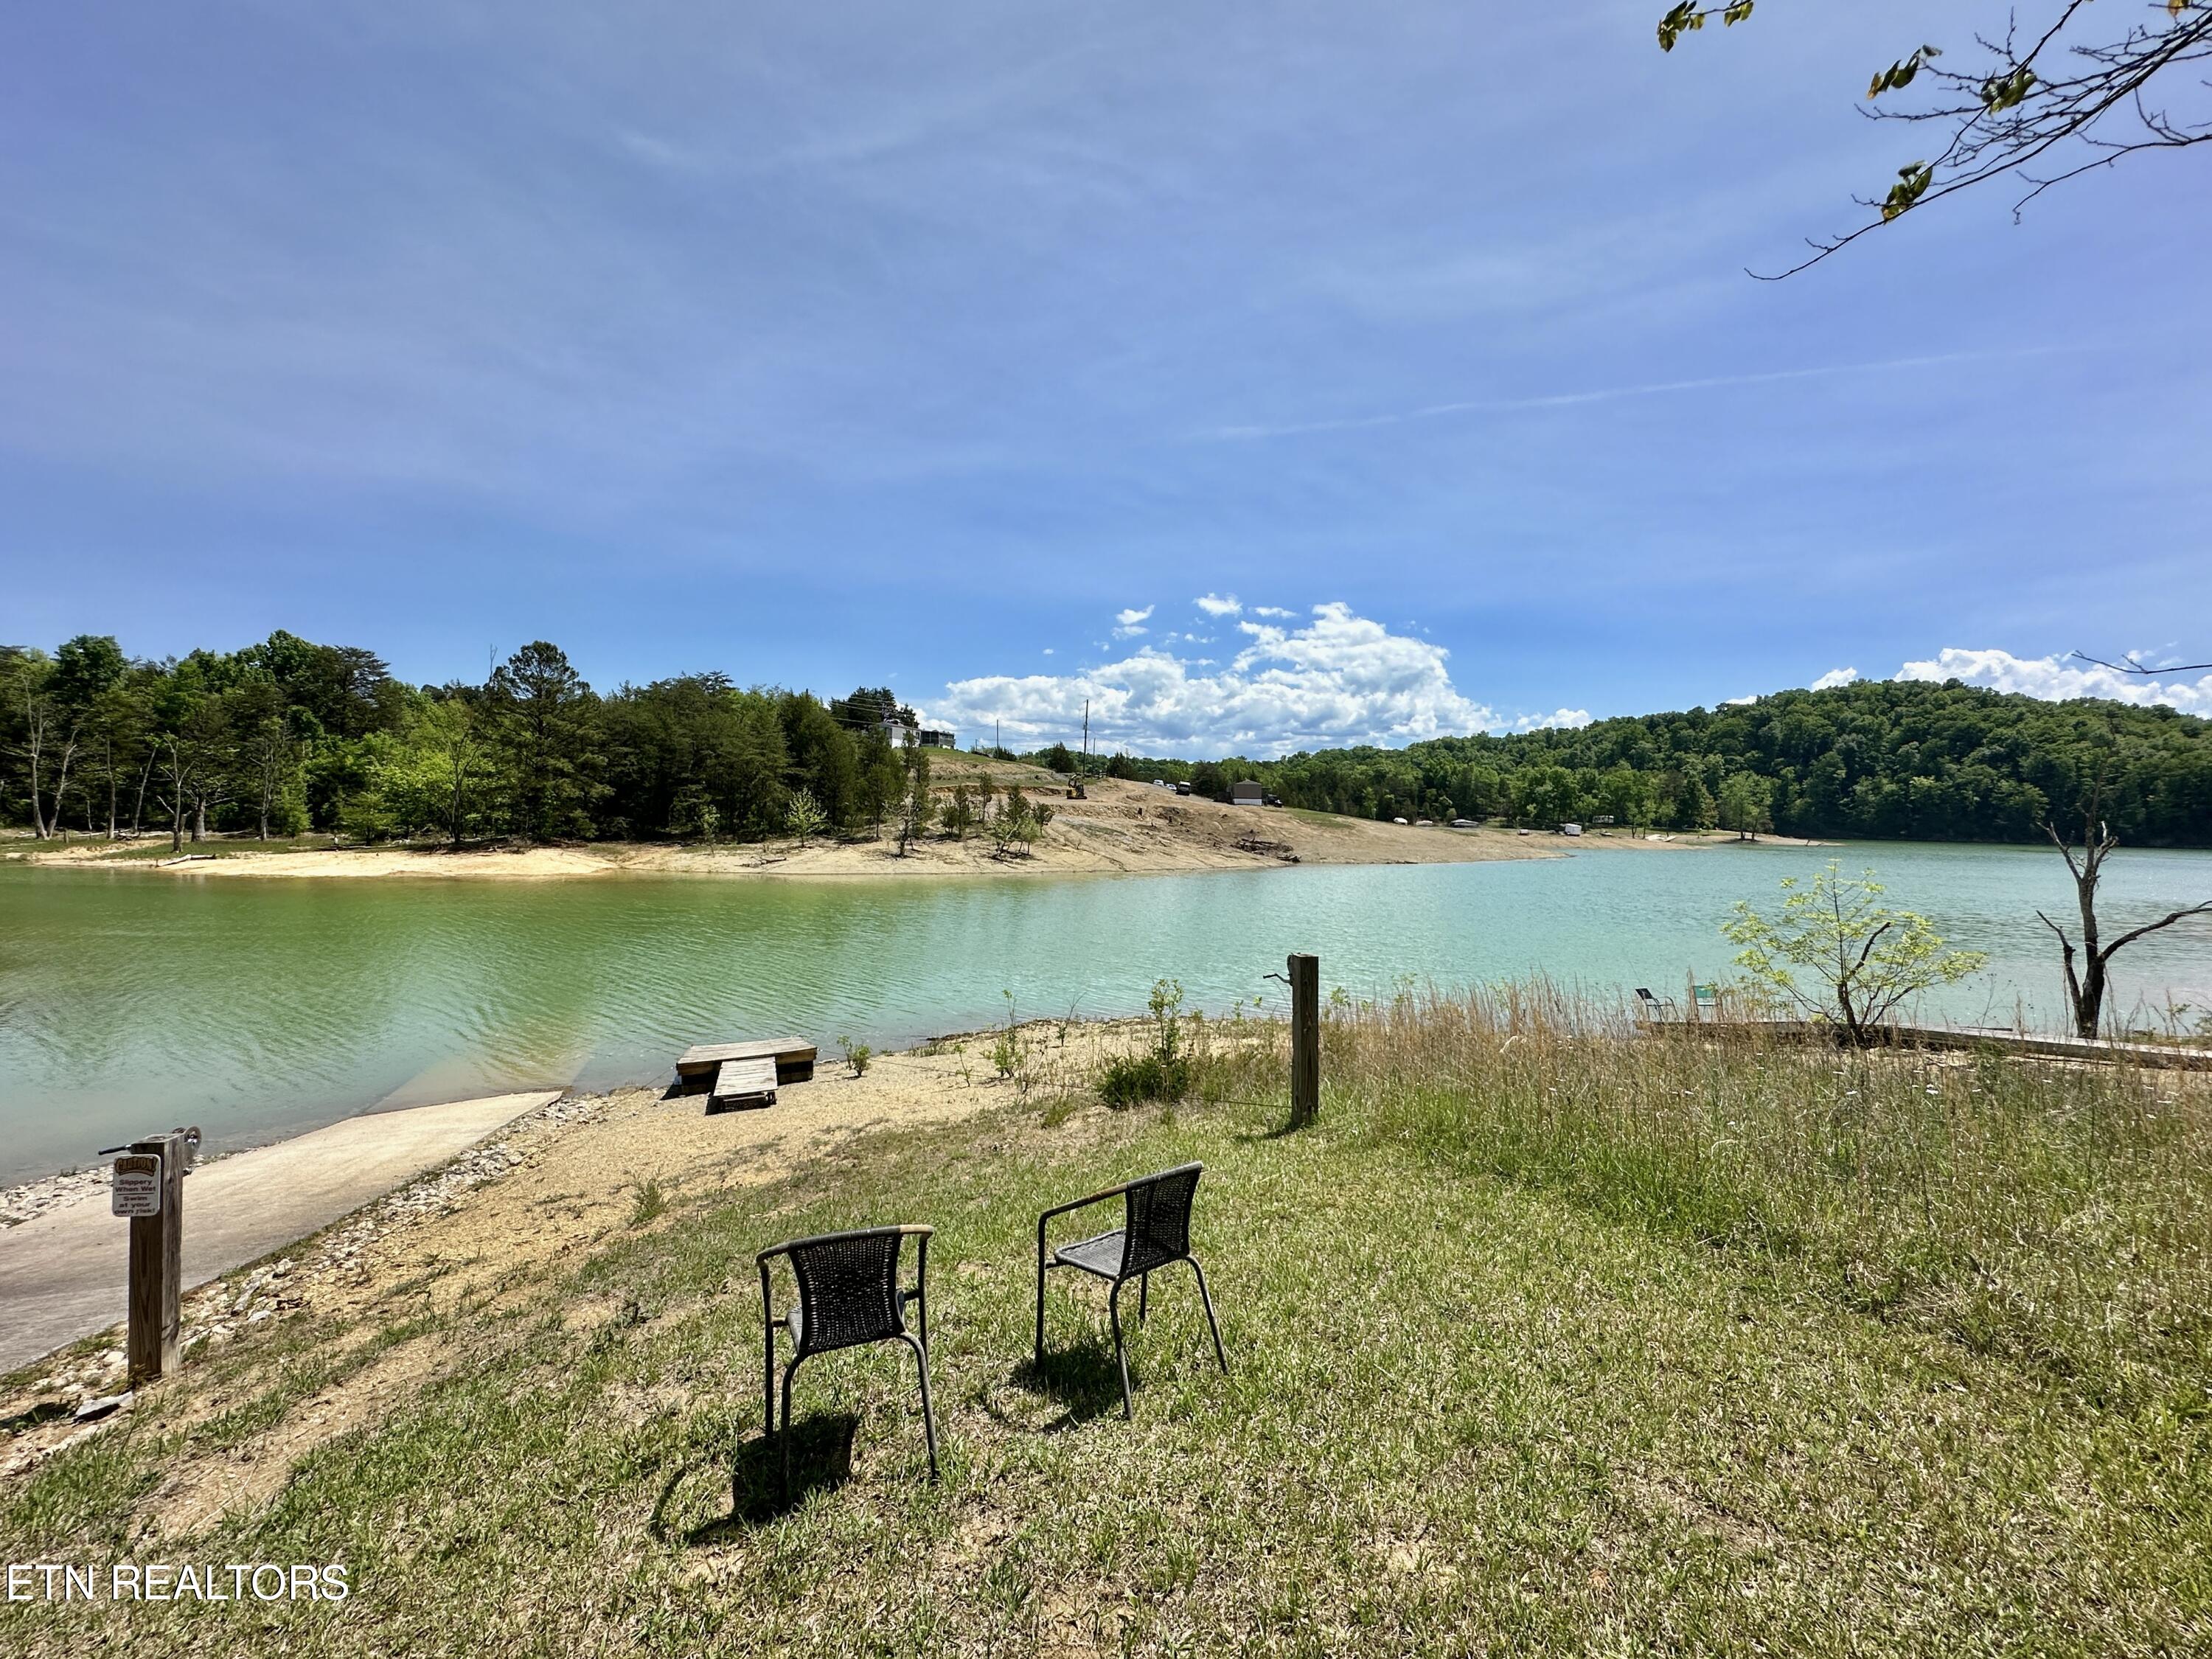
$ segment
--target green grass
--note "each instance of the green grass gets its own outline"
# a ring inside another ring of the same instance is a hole
[[[881,1133],[777,1185],[693,1204],[577,1257],[520,1313],[441,1328],[442,1374],[373,1428],[323,1444],[262,1508],[134,1559],[346,1561],[356,1592],[343,1607],[0,1607],[28,1653],[146,1641],[219,1654],[613,1653],[2181,1653],[2212,1640],[2212,1415],[2205,1408],[2203,1098],[2160,1109],[2131,1077],[1974,1065],[1927,1087],[1911,1066],[1575,1036],[1542,1007],[1407,1003],[1332,1022],[1323,1123],[1292,1137],[1259,1104],[1079,1113],[1049,1129],[1011,1113],[929,1133]],[[896,1220],[933,1222],[931,1316],[945,1479],[927,1482],[909,1364],[888,1347],[816,1360],[799,1376],[799,1497],[781,1505],[760,1438],[757,1248],[793,1234]],[[1048,1297],[1054,1365],[1030,1374],[1034,1214],[1051,1202],[1188,1157],[1206,1161],[1196,1224],[1232,1361],[1218,1373],[1189,1279],[1164,1274],[1133,1346],[1137,1421],[1122,1423],[1100,1297],[1057,1275]],[[92,1440],[0,1498],[0,1556],[106,1559],[179,1445],[152,1419]],[[1257,1098],[1280,1062],[1266,1031],[1207,1097]],[[1836,1113],[1854,1074],[1866,1115]]]

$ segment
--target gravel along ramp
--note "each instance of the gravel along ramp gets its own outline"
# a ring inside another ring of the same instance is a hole
[[[313,1232],[457,1156],[486,1136],[559,1097],[560,1091],[538,1091],[364,1115],[204,1165],[189,1175],[184,1188],[183,1287],[188,1290]],[[0,1233],[0,1373],[10,1371],[125,1317],[128,1222],[112,1216],[105,1189]]]

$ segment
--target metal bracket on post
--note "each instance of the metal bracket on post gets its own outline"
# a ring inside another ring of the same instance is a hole
[[[1320,1012],[1317,956],[1292,953],[1287,962],[1292,1003],[1291,1076],[1291,1127],[1298,1127],[1315,1121],[1318,1115],[1320,1091]]]

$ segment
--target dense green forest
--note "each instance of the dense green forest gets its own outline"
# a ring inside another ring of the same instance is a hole
[[[280,836],[313,829],[366,840],[432,836],[456,842],[512,836],[543,840],[758,836],[787,828],[801,796],[828,830],[854,831],[881,822],[897,807],[912,778],[886,727],[912,720],[886,690],[866,690],[827,703],[805,692],[738,688],[720,674],[688,675],[597,695],[555,646],[538,641],[515,653],[481,685],[406,686],[368,650],[319,645],[283,632],[230,654],[203,651],[163,663],[128,659],[112,638],[80,635],[51,654],[15,648],[0,654],[0,815],[43,835],[165,833],[179,843],[216,830]]]
[[[315,644],[282,632],[246,649],[155,662],[130,659],[112,638],[80,635],[52,652],[0,648],[0,819],[47,835],[339,832],[350,837],[597,839],[767,836],[800,823],[847,835],[929,818],[927,775],[906,742],[914,715],[879,687],[831,700],[697,673],[596,693],[552,644],[520,649],[480,685],[407,686],[368,650]],[[2130,845],[2212,845],[2212,724],[2169,709],[2096,702],[2050,702],[1948,683],[1865,682],[1826,690],[1784,692],[1747,704],[1604,720],[1583,728],[1302,753],[1275,761],[1107,758],[1093,765],[1115,776],[1188,781],[1198,793],[1224,797],[1231,781],[1255,778],[1288,805],[1375,817],[1605,822],[1657,829],[1729,828],[1827,837],[2027,841],[2046,820],[2073,825],[2101,778],[2103,816]],[[1058,744],[1026,757],[1066,773],[1080,759]]]
[[[1208,793],[1230,773],[1256,778],[1287,803],[1366,817],[1498,817],[1529,824],[1592,820],[1669,829],[1721,827],[1820,837],[2008,841],[2040,840],[2045,821],[2074,826],[2101,777],[2101,814],[2124,842],[2136,845],[2212,845],[2212,723],[2160,708],[2092,701],[2051,702],[1951,683],[1867,682],[1819,691],[1785,691],[1744,705],[1601,720],[1580,729],[1435,739],[1398,750],[1364,748],[1297,754],[1279,761],[1217,764],[1194,785]]]

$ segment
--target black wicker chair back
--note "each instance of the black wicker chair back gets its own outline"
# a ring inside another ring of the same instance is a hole
[[[902,1236],[897,1227],[825,1237],[793,1244],[789,1255],[802,1308],[798,1354],[802,1357],[899,1337],[906,1332],[896,1280]]]
[[[817,1354],[888,1340],[905,1344],[915,1354],[931,1474],[935,1478],[938,1466],[927,1367],[928,1327],[927,1280],[930,1227],[912,1224],[869,1229],[793,1240],[763,1251],[757,1256],[763,1315],[763,1399],[765,1433],[777,1436],[776,1338],[780,1330],[792,1336],[794,1352],[781,1376],[783,1479],[788,1486],[793,1381],[802,1364]],[[797,1307],[779,1316],[774,1301],[769,1263],[779,1255],[789,1260],[799,1297]],[[915,1280],[910,1290],[897,1282],[902,1242],[909,1234],[916,1238]],[[903,1314],[910,1303],[917,1313],[917,1328],[909,1330]]]
[[[1183,1258],[1189,1254],[1190,1220],[1194,1191],[1203,1167],[1193,1163],[1130,1184],[1127,1191],[1123,1256],[1120,1276],[1127,1279]]]

